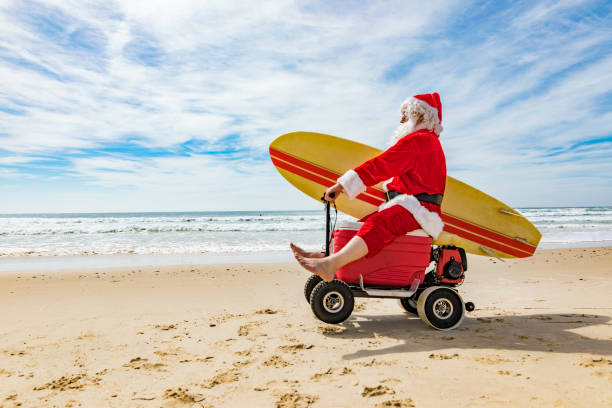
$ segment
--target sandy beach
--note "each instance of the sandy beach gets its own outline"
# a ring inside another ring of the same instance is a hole
[[[301,292],[308,274],[295,264],[217,265],[31,273],[3,273],[0,278],[0,407],[310,407],[400,407],[479,406],[612,407],[612,247],[538,251],[534,258],[504,261],[470,255],[467,282],[459,289],[464,299],[477,305],[458,329],[449,332],[430,330],[422,321],[403,312],[395,300],[357,299],[354,314],[344,323],[333,327],[315,319]]]

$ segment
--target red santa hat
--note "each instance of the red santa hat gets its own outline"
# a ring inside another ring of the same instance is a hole
[[[441,125],[442,117],[442,109],[440,97],[438,93],[435,92],[431,94],[424,94],[416,95],[402,102],[401,108],[402,112],[405,108],[409,116],[422,113],[424,121],[423,125],[428,129],[432,130],[439,135],[443,129]]]

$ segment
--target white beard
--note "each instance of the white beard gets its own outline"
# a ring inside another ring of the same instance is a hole
[[[405,122],[400,124],[394,131],[392,137],[389,141],[389,146],[393,146],[395,143],[408,134],[412,133],[417,130],[414,121],[410,118]]]

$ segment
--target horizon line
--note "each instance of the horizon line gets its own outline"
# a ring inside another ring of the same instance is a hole
[[[24,213],[12,212],[0,212],[0,216],[17,216],[50,215],[79,215],[122,214],[182,214],[205,213],[232,213],[251,212],[255,213],[286,212],[317,212],[322,210],[312,209],[292,209],[290,210],[210,210],[164,211],[97,211],[75,212],[28,212]],[[558,209],[581,208],[612,208],[612,205],[600,205],[596,206],[527,206],[523,207],[519,206],[512,208],[519,209]]]

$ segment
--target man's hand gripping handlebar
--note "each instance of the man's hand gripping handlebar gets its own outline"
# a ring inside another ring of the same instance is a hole
[[[331,203],[333,203],[344,190],[342,186],[338,183],[336,183],[336,184],[327,189],[322,199]]]

